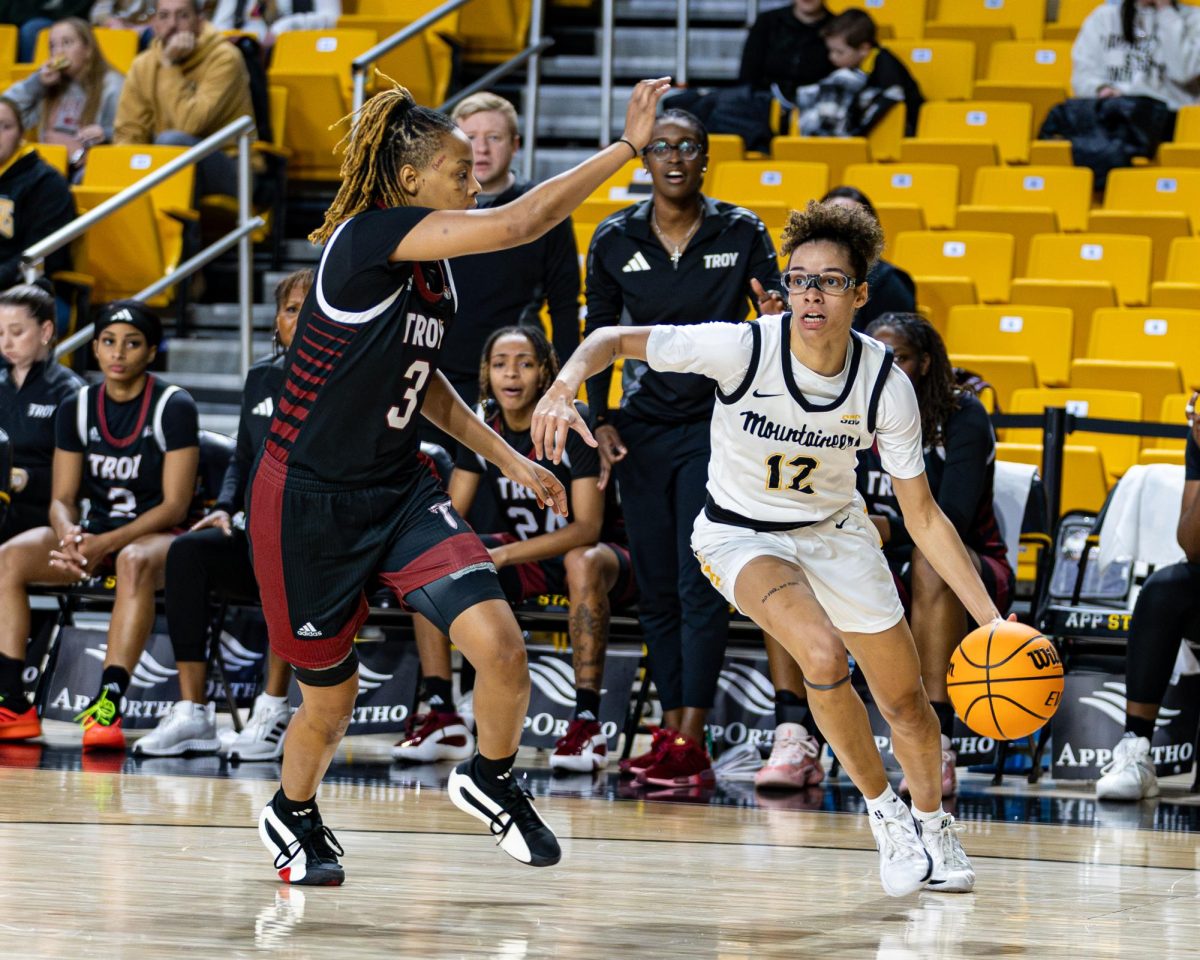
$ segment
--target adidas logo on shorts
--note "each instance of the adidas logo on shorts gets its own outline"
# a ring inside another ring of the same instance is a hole
[[[638,272],[651,270],[651,266],[645,258],[641,251],[637,251],[622,268],[622,272]]]
[[[297,632],[297,636],[301,637],[312,638],[321,637],[323,633],[310,622],[306,622]]]
[[[272,416],[273,412],[273,401],[269,396],[256,405],[252,410],[253,415],[268,417]]]

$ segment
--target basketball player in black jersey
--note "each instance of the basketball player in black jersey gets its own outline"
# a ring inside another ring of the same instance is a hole
[[[187,516],[195,488],[199,455],[197,409],[191,397],[179,388],[165,385],[147,371],[163,335],[158,318],[138,302],[118,301],[106,306],[95,324],[94,352],[105,380],[97,387],[86,387],[58,409],[49,526],[28,531],[0,546],[0,661],[4,669],[3,707],[13,703],[21,728],[11,728],[10,737],[40,735],[40,722],[11,677],[12,663],[23,664],[30,619],[27,587],[32,584],[70,584],[116,570],[116,592],[100,689],[92,703],[80,715],[84,749],[124,749],[120,704],[153,624],[155,591],[161,587],[168,547]],[[80,511],[81,500],[88,503],[86,514]]]
[[[501,468],[506,476],[565,513],[565,492],[551,472],[518,454],[471,412],[435,367],[457,303],[447,258],[502,249],[541,237],[646,145],[657,102],[670,84],[663,79],[640,82],[631,98],[624,137],[592,158],[504,206],[472,211],[478,188],[469,141],[448,116],[419,106],[402,87],[378,94],[361,109],[343,161],[341,189],[312,239],[325,247],[286,362],[284,388],[249,490],[248,531],[273,650],[295,666],[304,701],[288,728],[281,788],[259,817],[260,835],[285,883],[340,884],[344,877],[337,844],[317,811],[316,790],[347,727],[358,689],[353,640],[368,611],[363,588],[379,580],[451,637],[479,672],[474,694],[481,752],[452,773],[449,790],[454,803],[487,824],[502,848],[523,863],[544,867],[560,860],[560,846],[511,774],[530,690],[523,640],[486,550],[418,459],[416,428],[419,415]]]

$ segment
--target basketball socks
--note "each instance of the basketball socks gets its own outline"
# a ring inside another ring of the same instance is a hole
[[[315,794],[309,799],[302,801],[294,801],[288,798],[281,787],[273,799],[273,803],[278,813],[291,818],[300,818],[313,813],[316,808],[316,799]]]
[[[511,772],[517,756],[515,752],[510,756],[495,760],[489,759],[478,753],[474,759],[474,770],[476,779],[480,786],[496,797],[500,797],[511,778]]]
[[[18,709],[19,703],[25,700],[22,678],[23,661],[0,654],[0,702],[7,702],[10,708],[20,712],[28,707],[27,702],[25,707]]]
[[[933,821],[937,821],[946,816],[946,812],[940,803],[937,812],[930,813],[919,810],[916,806],[912,806],[911,810],[914,817],[919,823],[924,824]]]
[[[120,703],[128,688],[131,680],[129,672],[121,667],[113,665],[104,668],[101,680],[100,690],[92,702],[94,704],[99,701],[102,695],[107,691],[109,701],[116,707],[116,715],[120,716]]]
[[[941,734],[949,738],[953,738],[954,720],[955,714],[952,704],[941,702],[932,702],[932,706],[937,716]]]
[[[873,814],[879,810],[885,818],[894,817],[904,812],[907,808],[901,799],[889,785],[879,797],[873,799],[865,798],[868,814]]]
[[[574,710],[573,719],[577,720],[594,721],[598,719],[600,704],[600,692],[584,688],[576,688],[576,705]]]
[[[1155,721],[1148,719],[1137,717],[1127,713],[1125,725],[1126,736],[1131,735],[1138,737],[1142,737],[1152,741],[1155,727]]]
[[[431,710],[440,713],[455,713],[452,690],[452,681],[448,678],[428,676],[423,679],[424,691],[423,699],[428,703]]]
[[[264,692],[260,695],[260,699],[263,706],[267,708],[273,708],[278,709],[288,706],[288,696],[273,696]]]

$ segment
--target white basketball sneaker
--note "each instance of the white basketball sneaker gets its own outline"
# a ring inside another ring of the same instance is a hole
[[[153,757],[166,757],[181,756],[188,753],[201,754],[216,753],[220,745],[215,718],[215,705],[210,703],[204,705],[188,701],[177,701],[152,732],[136,741],[132,748],[134,754]]]
[[[927,888],[931,891],[951,893],[968,893],[972,891],[976,877],[972,866],[964,851],[958,838],[959,826],[952,815],[947,814],[935,820],[925,821],[921,826],[921,839],[933,862],[933,869]]]
[[[889,896],[898,897],[907,895],[924,887],[930,879],[933,871],[933,860],[922,841],[919,827],[908,808],[899,802],[893,802],[894,812],[890,815],[879,809],[869,812],[868,816],[880,857],[880,877],[883,888]]]
[[[1159,796],[1159,788],[1151,753],[1151,747],[1149,739],[1128,734],[1115,745],[1112,761],[1100,770],[1102,774],[1096,785],[1096,799],[1107,800],[1134,801]]]
[[[229,746],[228,753],[230,761],[238,762],[279,760],[282,756],[285,733],[291,717],[291,708],[286,702],[280,704],[276,698],[261,694],[255,700],[252,713],[246,724]]]

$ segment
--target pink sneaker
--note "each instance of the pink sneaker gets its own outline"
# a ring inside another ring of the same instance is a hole
[[[957,785],[956,772],[957,756],[951,745],[950,740],[944,733],[941,737],[942,755],[942,798],[955,796],[957,792]],[[906,778],[903,778],[898,788],[898,793],[906,795],[910,793]]]
[[[784,723],[776,727],[772,751],[767,761],[755,776],[755,786],[761,788],[798,790],[821,783],[826,775],[819,762],[820,746],[816,738],[810,735],[802,724]]]

